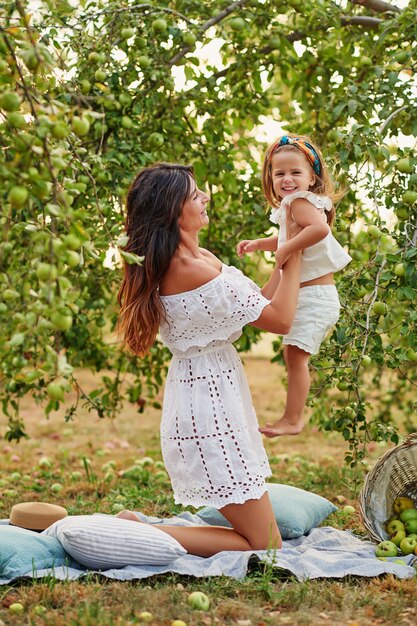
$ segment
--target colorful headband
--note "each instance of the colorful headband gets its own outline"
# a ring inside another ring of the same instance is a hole
[[[300,138],[294,138],[286,136],[283,136],[273,147],[270,153],[271,158],[277,148],[286,145],[293,145],[302,151],[309,161],[314,171],[319,176],[321,167],[320,160],[319,156],[316,151],[311,144],[307,142]]]

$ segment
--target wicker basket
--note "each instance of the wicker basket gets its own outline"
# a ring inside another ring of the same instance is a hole
[[[396,497],[405,496],[411,498],[417,509],[417,433],[412,433],[405,439],[403,443],[387,451],[376,463],[367,475],[359,497],[359,508],[363,523],[371,539],[378,542],[389,539],[384,527],[384,523],[392,515],[393,503]]]

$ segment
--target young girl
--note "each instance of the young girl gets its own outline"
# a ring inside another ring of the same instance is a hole
[[[189,553],[207,557],[224,550],[256,550],[281,547],[281,538],[269,497],[265,481],[270,469],[241,361],[232,343],[240,336],[244,326],[249,323],[270,332],[287,333],[293,321],[298,299],[301,252],[292,253],[282,271],[276,267],[262,290],[236,268],[223,263],[209,251],[199,246],[198,234],[209,222],[208,210],[209,196],[198,188],[191,167],[160,162],[139,172],[129,191],[127,201],[126,232],[129,238],[126,250],[144,256],[143,265],[125,264],[124,277],[119,293],[120,323],[125,342],[134,353],[142,356],[150,350],[160,332],[161,341],[173,352],[166,382],[161,427],[161,444],[165,465],[171,480],[176,503],[197,507],[208,505],[218,508],[231,524],[232,528],[198,526],[190,527],[164,525],[156,526],[178,540]],[[123,512],[119,516],[138,522],[133,512]],[[291,222],[288,229],[291,236],[298,226]]]
[[[332,235],[330,230],[335,214],[332,200],[339,199],[340,195],[335,193],[331,179],[318,148],[306,137],[289,134],[280,138],[267,149],[263,163],[262,180],[263,192],[272,209],[270,220],[279,226],[279,235],[253,240],[245,240],[238,243],[237,252],[239,256],[252,251],[276,251],[277,264],[280,268],[291,253],[303,249],[298,304],[295,318],[291,330],[283,339],[285,360],[288,376],[287,400],[283,416],[279,420],[259,430],[268,437],[299,434],[303,427],[303,412],[310,386],[308,362],[311,354],[317,354],[321,343],[329,330],[337,322],[340,312],[340,304],[332,273],[340,270],[350,262],[351,258]],[[298,235],[288,240],[286,234],[286,222],[290,217],[302,227]]]

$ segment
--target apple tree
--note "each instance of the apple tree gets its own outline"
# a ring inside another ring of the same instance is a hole
[[[263,149],[282,130],[309,134],[317,141],[345,194],[338,207],[334,233],[354,259],[337,279],[344,312],[332,336],[312,363],[314,380],[311,397],[314,420],[324,429],[338,431],[350,444],[349,463],[364,457],[367,441],[397,439],[393,416],[401,415],[407,429],[413,429],[413,375],[416,359],[416,270],[417,210],[415,138],[417,134],[416,101],[416,8],[414,2],[291,0],[156,1],[148,3],[108,0],[16,0],[0,7],[0,178],[1,184],[0,297],[0,398],[8,420],[7,439],[18,439],[26,434],[19,410],[20,399],[29,394],[50,413],[64,403],[71,388],[77,391],[76,403],[66,403],[66,420],[75,417],[80,401],[103,417],[116,415],[125,399],[143,409],[145,397],[154,402],[170,356],[159,343],[144,360],[125,352],[118,337],[116,296],[120,281],[120,263],[141,263],[129,250],[123,234],[125,192],[138,169],[158,160],[193,163],[199,185],[205,184],[211,195],[210,222],[202,242],[226,262],[237,263],[258,281],[265,280],[265,260],[258,255],[239,261],[234,251],[238,240],[268,233],[269,225],[260,188],[260,167]],[[85,367],[97,372],[97,389],[89,393],[83,388],[82,372]],[[250,327],[237,344],[246,351],[259,335]],[[265,136],[266,118],[280,124]]]

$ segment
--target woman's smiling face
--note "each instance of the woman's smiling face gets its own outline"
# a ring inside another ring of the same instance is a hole
[[[188,232],[193,231],[199,231],[204,226],[208,224],[209,220],[206,209],[210,198],[210,196],[198,188],[194,179],[191,179],[191,191],[189,196],[183,206],[178,222],[181,229]]]
[[[293,193],[300,191],[308,191],[315,181],[315,175],[311,166],[306,157],[300,151],[288,150],[284,149],[274,154],[271,160],[271,174],[274,193],[277,198],[282,198]]]

